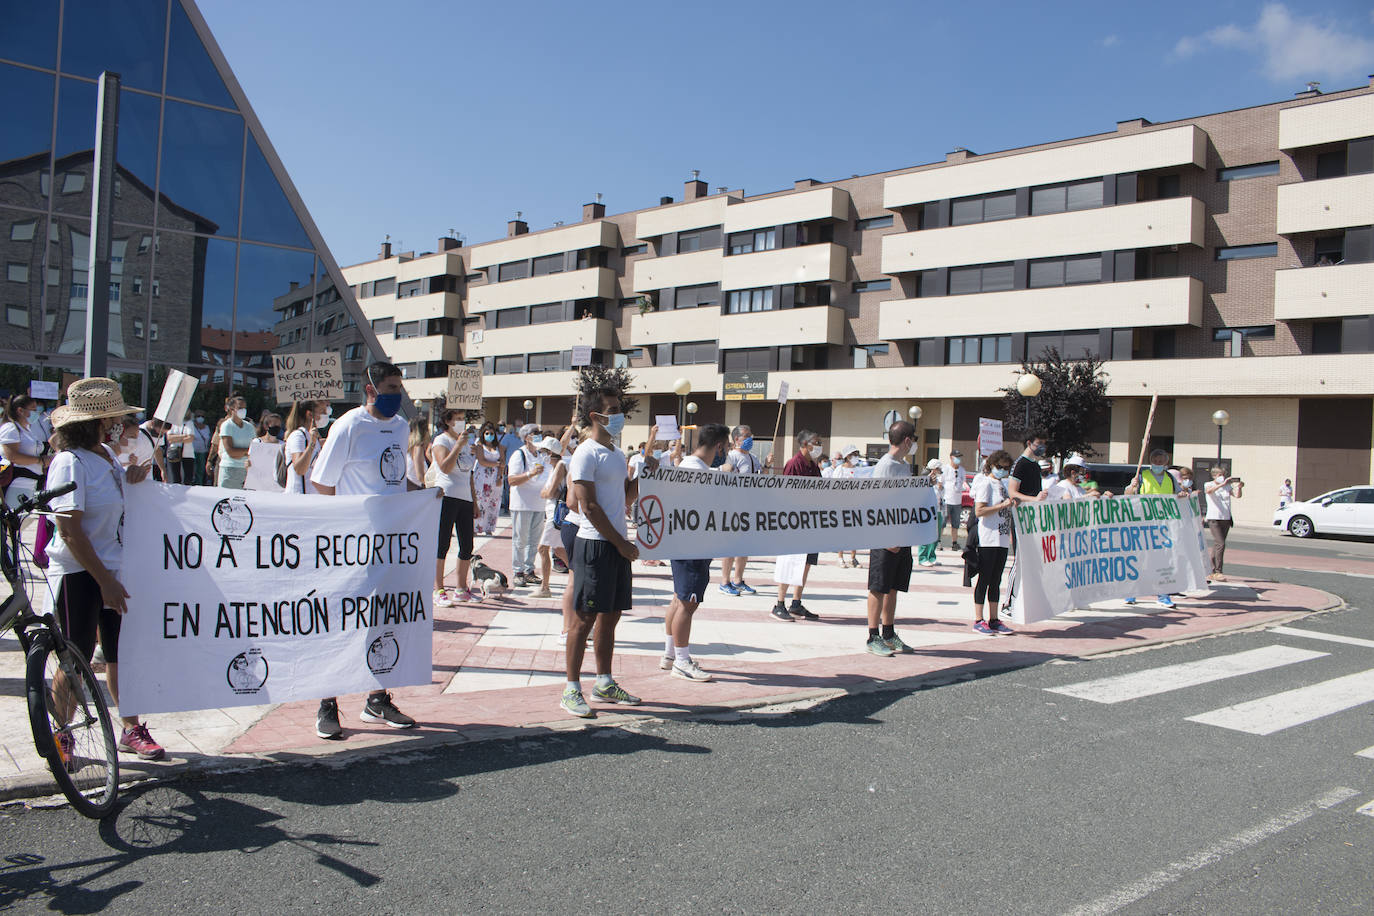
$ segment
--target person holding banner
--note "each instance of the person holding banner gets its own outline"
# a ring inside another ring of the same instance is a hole
[[[1052,500],[1111,497],[1111,492],[1103,492],[1096,489],[1086,489],[1084,485],[1087,471],[1085,461],[1081,455],[1074,454],[1064,461],[1062,468],[1062,476],[1048,488],[1048,499]]]
[[[75,481],[75,490],[50,502],[57,519],[56,537],[48,546],[48,576],[59,583],[53,607],[66,636],[80,648],[88,662],[92,658],[98,636],[105,658],[107,683],[117,705],[119,701],[119,635],[122,616],[128,612],[128,592],[118,578],[123,559],[124,484],[138,485],[149,475],[150,463],[123,467],[103,440],[132,408],[124,405],[119,384],[105,377],[82,378],[68,388],[68,404],[53,411],[54,438],[59,450],[49,469],[48,484],[54,488]],[[151,761],[166,755],[137,717],[123,716],[119,749]],[[60,702],[68,693],[60,688],[66,673],[59,673],[54,680],[54,695]],[[57,736],[66,754],[72,753],[70,735]],[[69,719],[73,711],[67,708],[65,718]]]
[[[1047,440],[1043,433],[1031,430],[1026,432],[1024,439],[1025,447],[1022,454],[1016,461],[1007,483],[1008,494],[1017,505],[1046,499],[1040,462],[1047,454]]]
[[[1013,631],[998,619],[1000,600],[1000,586],[1012,541],[1012,511],[1015,501],[1008,491],[1006,482],[1012,473],[1012,459],[1005,450],[997,450],[985,460],[983,474],[977,478],[974,490],[974,514],[977,520],[977,574],[973,598],[975,618],[974,630],[983,634],[1011,635]],[[987,607],[987,620],[983,619],[985,603]]]
[[[824,454],[820,436],[812,430],[802,429],[795,436],[799,451],[784,464],[783,476],[822,477],[818,461]],[[780,582],[778,588],[778,599],[771,613],[777,619],[787,621],[795,619],[819,620],[819,616],[808,609],[800,602],[811,567],[818,564],[818,553],[812,553],[805,556],[800,583],[792,586],[793,596],[790,606],[785,605],[788,584]]]
[[[366,404],[349,411],[339,419],[327,438],[309,478],[318,492],[325,495],[383,495],[407,492],[404,452],[408,436],[408,424],[398,413],[403,395],[402,372],[396,365],[378,361],[366,366]],[[377,690],[369,694],[360,715],[362,721],[399,729],[412,728],[416,720],[403,714],[393,703],[389,691]],[[317,715],[316,734],[323,739],[340,739],[343,733],[339,721],[337,697],[322,698]]]
[[[664,620],[665,650],[659,668],[670,671],[671,676],[696,682],[711,682],[712,676],[703,670],[690,654],[689,647],[692,619],[710,583],[710,559],[671,560],[673,596]],[[699,471],[711,471],[711,465],[724,449],[729,437],[728,429],[722,424],[703,424],[697,430],[697,447],[677,467]]]
[[[458,602],[477,602],[481,599],[469,589],[469,573],[474,543],[474,524],[472,470],[475,464],[470,436],[463,429],[464,411],[448,408],[440,413],[439,418],[444,431],[434,439],[430,449],[438,485],[443,490],[435,578],[435,603],[439,606],[452,607]],[[459,555],[457,566],[458,590],[454,594],[444,586],[444,569],[455,529],[458,537]]]
[[[327,423],[328,401],[302,401],[293,404],[287,418],[286,425],[287,433],[284,444],[284,454],[287,464],[287,477],[284,492],[306,494],[308,487],[307,478],[320,446],[319,430]]]
[[[599,701],[639,706],[641,700],[618,685],[612,677],[615,630],[623,611],[632,608],[632,564],[639,556],[638,546],[627,538],[626,503],[637,498],[638,482],[629,478],[627,460],[615,443],[625,425],[621,393],[613,388],[595,388],[582,394],[580,406],[591,426],[591,433],[578,447],[571,462],[570,475],[578,506],[587,523],[579,525],[571,566],[575,583],[574,608],[577,618],[569,629],[565,649],[567,682],[560,701],[561,708],[577,717],[595,717],[581,690],[581,672],[588,633],[593,637],[597,677],[591,696]],[[657,427],[652,428],[650,439],[657,439]],[[647,467],[656,468],[658,463],[650,458]]]
[[[1150,466],[1142,469],[1140,474],[1132,479],[1132,483],[1126,489],[1127,495],[1176,495],[1184,499],[1188,498],[1186,493],[1180,493],[1175,479],[1168,469],[1170,455],[1165,449],[1157,448],[1150,451]],[[1177,607],[1169,594],[1157,595],[1157,603],[1168,610]],[[1134,596],[1125,600],[1126,605],[1135,605],[1137,600]]]
[[[762,469],[761,463],[752,454],[754,443],[751,426],[740,424],[731,431],[732,446],[721,469],[727,473],[750,474],[758,474]],[[728,595],[735,596],[747,595],[752,596],[758,593],[744,582],[744,574],[749,557],[735,557],[722,559],[722,583],[718,590]]]
[[[871,654],[886,657],[914,651],[902,641],[895,631],[895,613],[897,593],[908,591],[913,567],[912,549],[909,545],[871,549],[868,580],[867,616],[868,628],[867,651]],[[915,426],[907,421],[898,421],[890,426],[888,436],[891,448],[879,461],[874,471],[874,477],[883,478],[911,477],[912,469],[906,460],[916,449]]]

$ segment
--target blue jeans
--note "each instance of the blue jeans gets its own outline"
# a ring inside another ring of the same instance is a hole
[[[545,523],[545,512],[516,510],[511,512],[512,520],[512,574],[534,572],[534,561]]]

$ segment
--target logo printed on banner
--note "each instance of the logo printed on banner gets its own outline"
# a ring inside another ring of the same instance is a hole
[[[381,454],[379,460],[379,474],[389,484],[395,485],[401,483],[405,477],[405,462],[402,450],[398,444],[392,442]]]
[[[386,631],[379,637],[375,639],[369,644],[366,655],[367,665],[374,675],[379,675],[388,673],[394,669],[400,657],[400,646],[393,631]]]
[[[269,675],[268,663],[261,650],[255,648],[241,652],[232,658],[226,671],[226,679],[234,693],[240,695],[257,694],[265,684]]]
[[[640,521],[638,538],[647,549],[655,549],[662,540],[665,526],[665,514],[661,500],[656,496],[647,496],[639,501]]]
[[[244,497],[227,497],[216,503],[212,510],[211,521],[214,530],[223,537],[232,540],[240,540],[251,531],[253,524],[253,514]]]

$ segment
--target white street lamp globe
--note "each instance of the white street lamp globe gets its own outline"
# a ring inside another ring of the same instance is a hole
[[[1017,382],[1017,391],[1023,396],[1028,398],[1037,396],[1041,392],[1042,386],[1041,380],[1034,374],[1029,372],[1020,376]]]
[[[533,409],[535,405],[533,400],[527,399],[523,402],[523,407],[527,410]]]
[[[674,393],[680,396],[685,396],[691,392],[692,388],[690,380],[684,377],[679,377],[673,384],[673,389]]]
[[[686,405],[686,412],[690,415],[694,415],[698,409],[698,405],[694,402],[688,402]]]
[[[1218,410],[1211,415],[1212,422],[1219,427],[1224,427],[1229,423],[1230,417],[1229,413],[1224,409],[1222,410]]]
[[[918,420],[923,415],[923,411],[921,407],[917,405],[914,405],[909,408],[908,415],[913,421]]]

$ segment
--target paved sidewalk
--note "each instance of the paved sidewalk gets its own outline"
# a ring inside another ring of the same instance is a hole
[[[771,560],[750,563],[747,580],[760,592],[756,597],[730,597],[713,589],[694,619],[692,653],[716,680],[702,684],[671,677],[657,666],[663,650],[662,614],[672,593],[669,567],[635,566],[635,608],[619,625],[615,677],[645,702],[641,707],[602,706],[593,722],[568,717],[558,705],[564,681],[559,601],[565,576],[554,575],[552,599],[533,599],[533,589],[520,589],[482,603],[435,610],[433,679],[428,686],[396,690],[396,704],[421,724],[401,732],[360,722],[361,695],[340,699],[345,741],[322,741],[314,735],[315,702],[151,716],[147,721],[153,735],[168,751],[168,760],[153,764],[123,755],[120,770],[129,778],[167,775],[189,769],[211,770],[589,727],[651,717],[694,717],[878,689],[903,681],[949,680],[1035,664],[1058,657],[1079,657],[1277,622],[1340,604],[1331,594],[1299,586],[1239,578],[1181,599],[1173,612],[1145,603],[1133,608],[1114,601],[1018,629],[1014,636],[984,636],[971,631],[971,590],[962,587],[962,563],[952,551],[940,551],[941,567],[915,571],[912,592],[898,599],[898,633],[916,652],[887,659],[866,654],[866,569],[842,569],[832,553],[812,573],[803,602],[823,620],[780,622],[768,615],[776,596]],[[0,637],[0,799],[52,794],[55,788],[46,766],[33,750],[24,699],[23,662],[13,637]],[[478,538],[478,551],[494,568],[508,569],[511,548],[505,518],[495,538]]]

